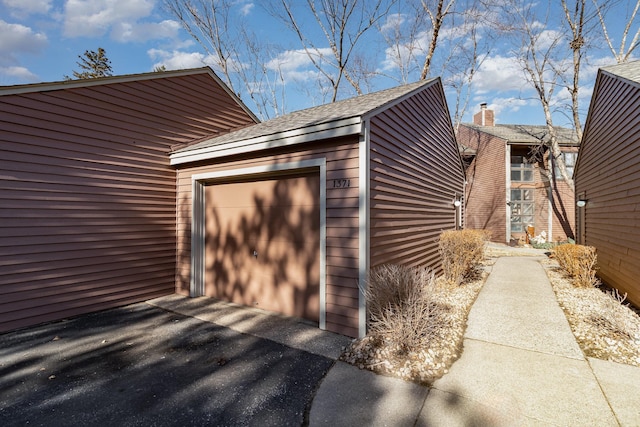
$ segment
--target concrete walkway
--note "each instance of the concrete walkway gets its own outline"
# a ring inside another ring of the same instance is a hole
[[[380,426],[472,426],[640,426],[640,368],[586,358],[578,346],[537,257],[499,257],[470,312],[462,356],[444,377],[435,382],[431,389],[395,379],[376,375],[338,361],[327,374],[315,396],[309,416],[310,425],[353,426],[363,425]]]

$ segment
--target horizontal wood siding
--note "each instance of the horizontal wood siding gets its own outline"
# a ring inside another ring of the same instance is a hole
[[[460,143],[477,151],[476,155],[466,171],[467,187],[466,185],[465,227],[469,229],[480,229],[489,230],[493,241],[505,243],[507,239],[506,228],[507,215],[506,182],[506,144],[504,140],[468,127],[463,124],[459,126],[457,138]]]
[[[585,210],[585,244],[596,247],[598,255],[598,273],[606,283],[628,294],[628,300],[640,307],[640,221],[640,125],[637,114],[640,109],[640,89],[634,85],[601,72],[592,103],[579,156],[579,163],[575,178],[576,194],[585,195],[588,201]]]
[[[326,316],[326,322],[328,330],[355,337],[358,333],[358,194],[358,136],[352,136],[283,149],[271,150],[253,154],[237,156],[194,165],[179,166],[178,173],[178,256],[176,292],[187,295],[189,291],[191,260],[192,175],[217,171],[240,169],[277,163],[285,163],[326,157],[327,165],[327,206],[326,217],[327,225]],[[333,187],[333,179],[349,179],[351,185],[347,188]]]
[[[447,109],[442,98],[440,84],[433,84],[427,89],[372,118],[370,127],[371,143],[370,168],[370,267],[388,263],[415,266],[427,266],[439,271],[441,267],[437,241],[441,231],[455,228],[456,212],[453,204],[454,198],[463,195],[464,175]]]
[[[249,124],[250,118],[207,73],[124,83],[120,82],[95,86],[0,96],[0,332],[12,329],[139,301],[173,292],[175,285],[176,240],[175,235],[176,198],[175,193],[176,173],[169,163],[170,146]]]

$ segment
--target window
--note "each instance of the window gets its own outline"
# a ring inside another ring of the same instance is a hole
[[[577,158],[578,153],[574,152],[564,152],[562,154],[569,177],[572,178]],[[556,179],[562,179],[558,166],[554,161],[555,175]]]
[[[511,181],[520,182],[533,182],[533,164],[527,161],[526,157],[522,156],[511,156]]]
[[[511,189],[511,232],[525,232],[528,224],[533,224],[534,220],[534,189]]]

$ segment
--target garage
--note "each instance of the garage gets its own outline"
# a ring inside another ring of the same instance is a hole
[[[294,172],[283,174],[208,183],[205,188],[205,295],[302,318],[310,320],[318,324],[320,304],[319,298],[320,278],[320,178],[318,172]]]
[[[441,266],[437,245],[438,236],[444,230],[457,228],[456,203],[464,193],[464,173],[440,80],[419,82],[295,112],[227,133],[200,140],[171,152],[171,162],[177,169],[177,259],[176,292],[194,297],[207,296],[310,320],[320,328],[354,337],[365,335],[367,326],[366,287],[370,269],[381,264],[402,264],[412,266],[429,266],[438,272]]]

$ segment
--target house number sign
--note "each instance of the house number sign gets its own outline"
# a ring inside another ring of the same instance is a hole
[[[350,179],[334,179],[333,182],[333,188],[346,188],[350,187]]]

